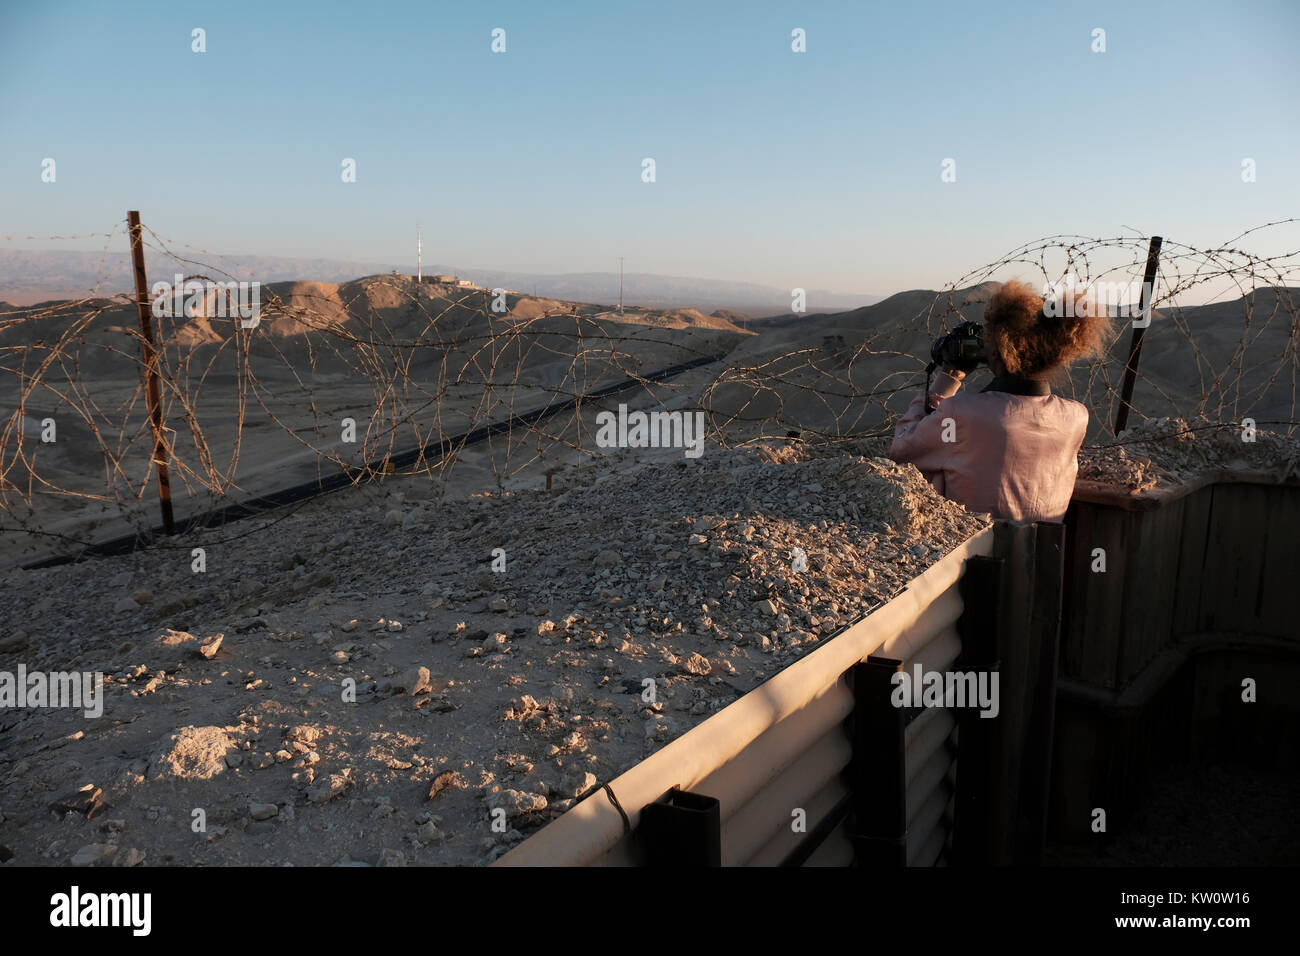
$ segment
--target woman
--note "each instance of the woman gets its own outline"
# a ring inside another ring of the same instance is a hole
[[[1013,281],[1004,284],[985,306],[984,339],[993,381],[979,393],[957,394],[968,370],[944,367],[936,376],[929,393],[932,412],[926,415],[924,393],[916,397],[897,425],[889,457],[914,464],[941,494],[964,505],[969,510],[1020,521],[1062,522],[1071,497],[1077,472],[1077,455],[1088,426],[1089,412],[1081,403],[1053,395],[1046,379],[1077,359],[1101,352],[1111,324],[1108,316],[1086,314],[1092,310],[1076,307],[1071,317],[1054,317],[1044,314],[1044,300],[1025,284]]]

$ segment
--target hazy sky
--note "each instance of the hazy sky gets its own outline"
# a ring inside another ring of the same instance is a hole
[[[33,242],[23,237],[107,231],[133,207],[157,233],[215,252],[413,262],[415,224],[424,223],[425,261],[535,272],[608,271],[625,255],[629,270],[870,293],[939,286],[1025,242],[1056,233],[1117,236],[1129,228],[1195,245],[1217,244],[1256,224],[1300,214],[1300,2],[1093,2],[707,3],[401,3],[28,3],[0,0],[0,236],[1,248],[98,248],[94,242]],[[341,182],[343,159],[356,159],[356,183]],[[806,30],[806,53],[791,51],[793,29]],[[191,52],[195,27],[206,30],[206,53]],[[505,29],[506,52],[493,54],[491,32]],[[956,182],[940,181],[944,159],[955,159]],[[645,157],[655,159],[656,182],[641,181]],[[56,182],[41,182],[45,158],[55,159]],[[1257,182],[1241,181],[1245,158],[1255,160]],[[1092,52],[1094,28],[1105,29],[1105,53]]]

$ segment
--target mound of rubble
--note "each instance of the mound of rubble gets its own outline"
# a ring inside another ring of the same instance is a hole
[[[486,863],[582,798],[901,591],[910,580],[989,523],[937,495],[914,467],[859,455],[762,448],[711,450],[700,459],[637,463],[629,452],[581,470],[555,490],[480,496],[448,503],[426,479],[400,479],[339,493],[277,515],[255,534],[248,523],[206,531],[140,554],[8,575],[0,595],[0,671],[90,671],[103,675],[101,709],[8,708],[0,712],[0,863],[68,865],[461,865]],[[207,567],[197,572],[192,553],[204,547]]]
[[[1104,445],[1084,447],[1079,454],[1079,479],[1101,483],[1137,493],[1159,487],[1187,483],[1218,469],[1236,469],[1268,474],[1280,482],[1291,476],[1300,477],[1300,440],[1252,426],[1215,424],[1205,419],[1162,418],[1149,420],[1128,428],[1112,441]]]

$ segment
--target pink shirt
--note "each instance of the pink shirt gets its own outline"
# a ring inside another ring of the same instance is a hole
[[[1016,395],[998,391],[957,394],[962,380],[940,370],[931,382],[930,401],[938,410],[924,415],[924,393],[918,394],[897,424],[889,456],[897,462],[915,464],[938,492],[974,511],[1012,520],[1062,522],[1071,498],[1077,473],[1077,455],[1087,429],[1089,413],[1083,404],[1054,395]]]

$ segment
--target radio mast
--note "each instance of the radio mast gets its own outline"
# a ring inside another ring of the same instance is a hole
[[[422,227],[418,225],[417,228],[417,283],[422,283]]]

